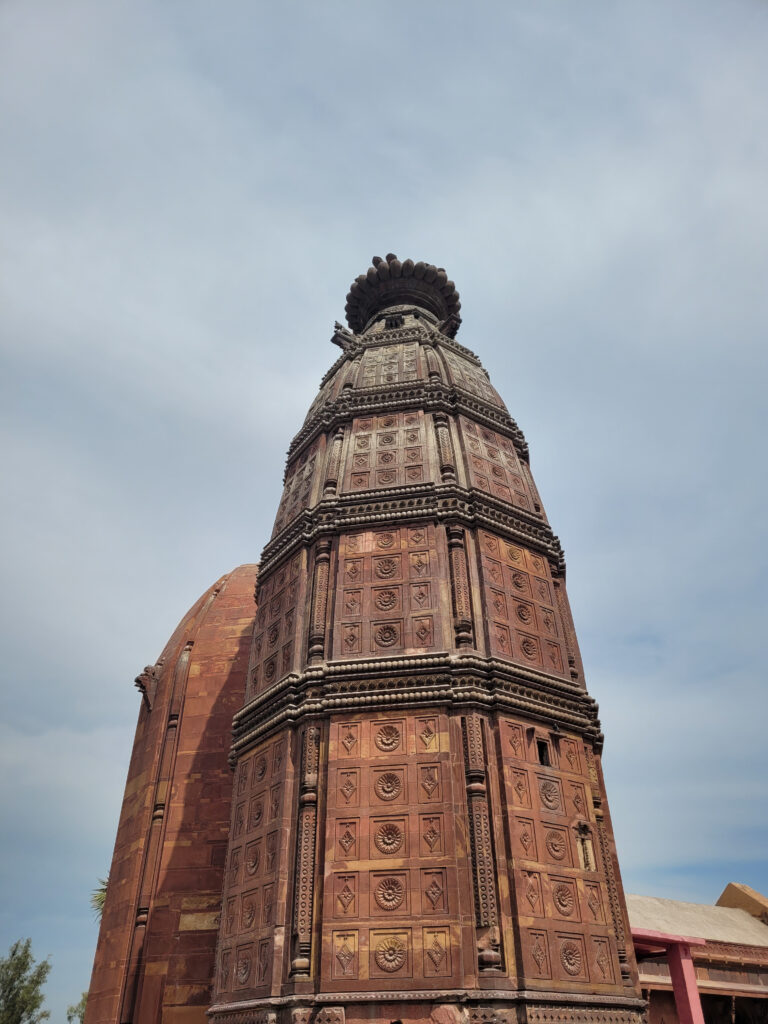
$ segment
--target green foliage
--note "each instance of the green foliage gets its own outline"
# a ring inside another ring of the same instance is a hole
[[[36,965],[31,950],[31,939],[16,941],[10,948],[8,956],[0,959],[0,1024],[36,1024],[51,1017],[49,1011],[42,1009],[44,998],[42,988],[48,976],[51,966],[47,958]]]
[[[87,996],[87,991],[82,993],[81,999],[77,1004],[69,1006],[66,1012],[67,1020],[67,1024],[82,1024],[85,1015]]]
[[[97,919],[101,919],[103,912],[106,898],[107,888],[109,880],[109,875],[104,879],[98,879],[98,886],[91,892],[90,903],[92,908]]]

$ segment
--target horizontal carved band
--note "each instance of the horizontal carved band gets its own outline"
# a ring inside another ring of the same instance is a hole
[[[507,437],[513,444],[520,458],[527,462],[529,457],[528,446],[522,431],[505,408],[488,402],[457,385],[452,385],[441,382],[421,380],[390,385],[345,389],[339,396],[320,405],[309,417],[289,446],[288,455],[289,461],[312,442],[318,434],[332,430],[356,417],[374,412],[378,414],[413,409],[421,409],[428,412],[442,412],[455,415],[461,413]]]
[[[313,543],[318,536],[338,534],[351,528],[383,522],[388,524],[431,519],[439,521],[449,518],[467,527],[487,527],[509,540],[528,546],[547,557],[555,574],[563,572],[566,565],[559,539],[547,524],[531,514],[480,492],[453,485],[426,485],[416,489],[395,489],[370,492],[319,503],[310,510],[306,510],[265,546],[260,559],[260,578],[265,579],[275,566],[302,546]]]
[[[453,1006],[467,1010],[467,1021],[510,1024],[516,1020],[524,1024],[641,1024],[645,1002],[636,998],[606,997],[569,993],[567,1005],[560,993],[490,990],[483,992],[481,1002],[476,989],[409,990],[406,1001]],[[313,1024],[318,1013],[336,1013],[339,993],[318,993],[308,1001],[306,996],[273,997],[213,1005],[207,1014],[218,1024],[290,1024],[299,1015],[305,1016]],[[396,991],[344,992],[344,1003],[373,1004],[404,1001],[404,992]]]
[[[508,678],[470,674],[456,666],[453,672],[449,669],[436,674],[426,669],[424,675],[400,674],[393,676],[391,667],[386,675],[361,680],[359,674],[345,679],[323,678],[314,673],[306,673],[301,681],[296,676],[286,679],[279,690],[260,695],[237,714],[234,725],[235,731],[230,757],[232,764],[247,749],[286,724],[295,724],[307,716],[324,716],[338,711],[383,708],[442,705],[458,709],[467,705],[479,706],[509,714],[516,713],[578,732],[598,747],[602,741],[596,703],[586,693],[566,697],[554,686],[535,686],[515,680],[511,673]]]

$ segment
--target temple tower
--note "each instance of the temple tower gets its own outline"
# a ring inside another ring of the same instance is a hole
[[[263,552],[257,587],[258,603],[244,705],[234,719],[234,790],[211,1018],[216,1021],[348,1024],[395,1021],[603,1022],[634,1024],[642,1008],[600,763],[602,741],[595,703],[587,692],[567,598],[562,550],[548,523],[530,472],[526,442],[474,353],[454,340],[460,323],[458,293],[442,269],[389,255],[355,280],[346,302],[348,329],[337,324],[332,340],[341,349],[289,450],[284,489],[271,539]]]
[[[155,664],[146,667],[136,680],[141,705],[119,822],[86,1009],[85,1024],[204,1024],[210,1000],[227,845],[233,779],[227,761],[233,713],[242,705],[256,610],[252,600],[258,567],[245,564],[215,582],[185,615]]]

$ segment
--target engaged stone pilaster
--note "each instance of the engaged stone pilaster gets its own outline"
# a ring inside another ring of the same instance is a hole
[[[293,923],[294,953],[291,964],[291,973],[295,975],[310,975],[311,969],[314,880],[317,821],[317,801],[320,737],[320,728],[315,724],[309,724],[304,730],[302,746],[301,790],[299,801],[299,822],[298,826]]]
[[[480,970],[498,969],[501,964],[499,925],[495,880],[492,832],[488,805],[484,747],[481,717],[475,712],[470,712],[463,720],[465,764],[473,875],[478,965]]]

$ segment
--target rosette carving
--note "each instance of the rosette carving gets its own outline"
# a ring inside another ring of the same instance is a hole
[[[400,776],[394,772],[384,772],[377,779],[374,788],[376,793],[381,800],[390,801],[396,799],[400,793],[402,788],[402,782]]]
[[[401,939],[393,936],[384,939],[377,944],[374,955],[375,962],[380,969],[389,973],[394,973],[402,969],[407,961],[407,947]]]

